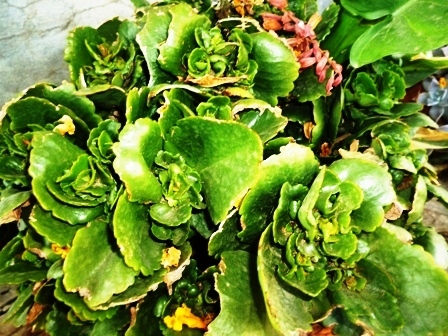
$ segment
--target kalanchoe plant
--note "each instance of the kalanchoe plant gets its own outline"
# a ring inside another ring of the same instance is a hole
[[[416,54],[448,43],[438,26],[448,8],[445,1],[435,0],[425,17],[416,1],[386,2],[336,1],[325,5],[320,1],[201,1],[150,3],[143,0],[133,0],[139,12],[134,20],[110,20],[98,28],[81,27],[71,31],[65,55],[72,80],[59,86],[43,83],[30,87],[4,106],[0,115],[0,225],[8,225],[7,242],[0,252],[0,284],[17,285],[18,296],[2,320],[18,326],[27,324],[50,335],[168,335],[305,335],[317,329],[337,335],[442,335],[448,333],[448,253],[445,239],[424,224],[423,209],[429,196],[435,196],[448,206],[448,192],[438,185],[436,170],[428,163],[427,148],[448,148],[447,137],[430,117],[421,112],[421,103],[403,102],[410,80],[442,65],[423,62]],[[417,36],[413,41],[396,37]]]

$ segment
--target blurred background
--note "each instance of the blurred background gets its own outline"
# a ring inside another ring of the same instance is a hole
[[[131,0],[0,0],[0,106],[2,106],[19,92],[37,82],[46,81],[58,85],[63,80],[68,79],[68,68],[63,58],[67,35],[70,30],[78,26],[91,26],[96,28],[105,21],[114,17],[128,18],[133,15],[134,8]]]

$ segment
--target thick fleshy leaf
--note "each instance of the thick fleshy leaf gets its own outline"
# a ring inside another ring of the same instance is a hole
[[[113,150],[116,156],[113,162],[114,169],[118,174],[125,185],[131,201],[136,201],[144,203],[155,202],[159,202],[162,196],[162,192],[160,183],[151,170],[155,158],[157,154],[162,148],[162,139],[159,126],[156,122],[150,119],[143,118],[138,120],[133,124],[127,124],[120,133],[119,138],[119,142],[113,145]]]
[[[29,221],[30,225],[42,236],[46,238],[51,242],[56,244],[62,247],[71,245],[71,244],[76,233],[80,228],[85,227],[82,225],[70,225],[66,222],[59,220],[51,215],[51,212],[44,211],[40,206],[36,204],[33,208]]]
[[[239,220],[239,216],[234,214],[234,215],[226,219],[220,223],[219,228],[211,236],[208,243],[208,251],[209,255],[217,257],[221,255],[225,251],[231,251],[239,249],[242,247],[242,243],[238,239],[237,235],[240,230]]]
[[[65,275],[63,281],[65,287],[68,292],[77,292],[82,296],[89,307],[92,308],[106,302],[115,294],[123,292],[135,281],[136,272],[127,266],[114,243],[112,238],[112,232],[109,231],[108,223],[100,219],[92,222],[86,227],[78,231],[74,239],[72,248],[67,255],[63,268]]]
[[[448,37],[439,27],[444,24],[445,14],[448,10],[448,4],[443,0],[432,1],[425,11],[425,15],[421,15],[421,9],[417,0],[402,0],[391,2],[386,0],[371,2],[367,0],[360,1],[356,0],[344,0],[341,4],[355,15],[359,15],[369,20],[381,19],[374,24],[362,35],[356,41],[353,45],[350,54],[350,62],[356,68],[375,61],[383,57],[397,53],[404,54],[416,54],[441,47],[448,42]]]
[[[375,232],[363,235],[363,239],[369,244],[370,252],[366,259],[366,263],[360,262],[361,266],[367,269],[369,262],[380,269],[396,289],[395,296],[398,307],[403,317],[404,323],[403,328],[395,332],[386,333],[390,335],[441,335],[448,330],[448,312],[446,308],[448,304],[448,273],[436,265],[432,256],[420,247],[407,244],[402,242],[394,235],[379,227]],[[357,316],[358,321],[363,322],[371,318],[366,316]],[[376,294],[375,303],[370,305],[370,309],[379,304]],[[387,315],[390,308],[384,308],[383,315]],[[359,302],[366,308],[365,302]],[[370,276],[375,276],[372,272]],[[369,283],[369,276],[367,282]]]
[[[281,111],[279,108],[273,107],[261,100],[255,99],[245,99],[237,102],[233,107],[232,112],[238,114],[240,118],[239,121],[245,124],[253,130],[258,133],[261,139],[264,143],[271,139],[284,129],[287,123],[288,119],[281,115]]]
[[[79,88],[83,87],[81,80],[82,76],[82,69],[83,67],[92,63],[92,59],[86,45],[87,40],[90,45],[99,45],[103,42],[96,29],[89,27],[78,27],[70,32],[67,39],[68,43],[64,53],[64,60],[69,63],[70,76],[72,80]]]
[[[154,314],[157,302],[163,293],[163,290],[159,290],[138,303],[136,307],[136,314],[134,324],[133,322],[127,331],[126,330],[125,336],[157,335],[161,335],[159,324],[159,320]]]
[[[166,246],[164,244],[157,242],[149,235],[150,229],[150,221],[148,207],[134,202],[130,202],[125,192],[120,197],[117,203],[116,209],[113,216],[113,226],[114,234],[117,240],[118,245],[127,265],[136,271],[140,272],[145,276],[151,275],[157,270],[161,268],[162,251]]]
[[[326,96],[326,82],[320,83],[313,67],[301,72],[299,78],[295,81],[294,85],[293,94],[297,97],[299,102],[303,102],[312,101],[322,96]]]
[[[95,128],[91,130],[89,137],[87,141],[87,145],[91,153],[99,160],[104,163],[110,163],[110,161],[113,157],[112,146],[115,141],[117,141],[118,137],[119,129],[121,128],[121,124],[111,119],[108,119],[103,121]]]
[[[127,123],[134,123],[137,119],[142,118],[150,117],[150,111],[148,107],[148,102],[149,88],[145,86],[140,88],[134,88],[128,92],[126,103],[126,119]]]
[[[2,325],[7,324],[11,324],[18,328],[20,325],[25,325],[26,321],[26,316],[34,302],[33,297],[33,284],[29,284],[27,287],[23,288],[10,306],[7,312],[2,315]]]
[[[75,132],[73,136],[79,145],[83,146],[88,136],[90,130],[85,121],[76,115],[74,111],[62,105],[56,105],[45,99],[34,97],[29,97],[17,101],[7,106],[6,112],[11,119],[10,129],[16,132],[25,132],[30,130],[30,125],[37,125],[44,129],[48,124],[52,124],[56,125],[58,120],[59,120],[65,115],[69,116],[72,119],[75,126]]]
[[[126,308],[117,312],[114,316],[109,319],[106,319],[102,321],[97,321],[94,325],[92,332],[89,336],[102,336],[106,335],[111,336],[122,336],[124,331],[123,329],[127,327],[131,320],[131,312]]]
[[[51,311],[46,318],[45,329],[47,333],[51,336],[56,336],[60,335],[69,336],[90,336],[92,329],[92,324],[85,324],[77,325],[70,322],[67,316],[67,311],[66,306],[59,304],[54,304]]]
[[[127,305],[131,303],[136,302],[147,296],[150,292],[155,291],[158,287],[160,283],[164,282],[164,278],[168,272],[168,270],[164,268],[155,272],[152,276],[146,277],[137,277],[134,284],[130,286],[127,290],[122,293],[111,296],[113,297],[105,303],[98,306],[98,309],[108,309],[112,307]]]
[[[15,263],[4,268],[0,272],[0,284],[20,284],[24,282],[29,281],[37,282],[42,281],[46,279],[47,269],[43,268],[39,268],[33,264],[29,262],[25,261],[16,261]]]
[[[0,252],[0,270],[6,267],[7,267],[10,262],[10,260],[14,259],[14,258],[24,251],[23,240],[21,236],[17,236],[13,238],[4,246],[3,246]]]
[[[250,34],[253,44],[251,55],[258,65],[258,70],[254,79],[254,85],[252,89],[256,98],[266,101],[274,106],[277,105],[277,97],[285,97],[293,90],[295,81],[299,75],[299,67],[294,55],[291,51],[281,40],[266,32],[260,32],[258,33]]]
[[[47,189],[47,183],[56,181],[61,176],[72,166],[73,162],[77,160],[84,152],[60,134],[53,132],[35,132],[32,143],[33,148],[30,155],[30,161],[29,174],[33,177],[32,184],[33,193],[37,200],[44,210],[51,211],[54,216],[71,224],[85,223],[95,218],[103,212],[103,205],[90,207],[84,206],[73,206],[61,202],[54,197]]]
[[[159,53],[158,49],[160,44],[167,40],[169,26],[172,20],[172,17],[169,10],[174,6],[172,5],[168,5],[166,6],[160,6],[154,7],[149,11],[146,12],[146,21],[145,25],[137,35],[136,40],[140,47],[145,58],[149,70],[150,78],[148,86],[152,87],[159,84],[168,83],[172,81],[172,76],[162,70],[157,60]]]
[[[74,313],[82,320],[88,320],[92,321],[97,320],[102,320],[110,318],[117,312],[116,308],[105,310],[93,310],[87,306],[82,297],[77,293],[70,293],[66,291],[62,283],[62,279],[58,279],[55,284],[54,295],[56,299],[64,303],[68,306],[73,309]]]
[[[282,250],[276,247],[273,241],[272,232],[272,226],[268,226],[260,238],[258,251],[257,266],[259,279],[268,315],[271,322],[275,329],[283,335],[296,334],[300,332],[311,331],[311,324],[313,321],[313,317],[310,312],[311,308],[311,303],[304,300],[278,279],[276,269],[282,262]]]
[[[47,100],[55,105],[61,105],[67,107],[86,123],[89,128],[94,128],[102,121],[101,117],[95,113],[95,107],[92,101],[83,96],[76,95],[76,88],[74,84],[65,82],[60,86],[56,87],[46,83],[41,83],[27,89],[23,98],[28,97],[35,97],[42,98]]]
[[[289,144],[283,147],[280,154],[271,156],[261,163],[259,176],[252,185],[250,190],[243,200],[242,204],[239,211],[243,230],[238,236],[244,241],[250,241],[257,238],[269,224],[269,220],[277,204],[281,187],[286,181],[293,185],[298,184],[308,185],[313,179],[317,173],[319,164],[312,151],[307,147],[296,144]]]
[[[171,137],[167,146],[173,150],[179,152],[189,166],[193,168],[200,174],[204,189],[206,204],[213,221],[217,223],[225,219],[227,213],[234,205],[241,193],[248,187],[258,172],[258,166],[262,158],[262,146],[259,136],[244,125],[236,122],[197,117],[191,117],[180,120],[172,131]]]
[[[159,48],[160,54],[158,58],[158,61],[162,69],[176,76],[186,77],[186,72],[182,64],[182,58],[196,47],[194,32],[195,28],[200,27],[206,29],[210,29],[210,20],[204,15],[199,15],[191,6],[186,3],[180,3],[169,9],[172,19],[169,26],[168,35],[165,42]],[[163,28],[167,23],[162,23]]]
[[[223,253],[220,265],[221,274],[215,274],[216,283],[215,287],[220,296],[221,309],[218,315],[208,326],[208,331],[204,334],[208,336],[247,335],[272,335],[271,327],[265,319],[266,310],[263,304],[260,304],[261,294],[258,282],[255,265],[255,257],[244,251],[228,251]]]
[[[31,194],[30,191],[24,191],[22,192],[18,192],[12,193],[4,197],[0,197],[0,225],[8,222],[16,221],[20,218],[20,214],[16,214],[14,210],[18,208],[29,199]]]
[[[392,177],[387,171],[375,162],[360,158],[349,158],[336,161],[328,168],[338,176],[341,181],[351,181],[363,190],[363,201],[360,208],[353,211],[351,216],[352,218],[352,226],[356,226],[365,231],[371,232],[382,223],[384,219],[384,207],[392,203],[395,198],[395,192],[392,186]]]

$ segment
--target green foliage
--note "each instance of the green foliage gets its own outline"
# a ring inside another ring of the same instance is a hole
[[[0,220],[3,246],[0,255],[0,284],[17,284],[18,296],[2,320],[18,326],[27,324],[52,336],[147,335],[286,335],[310,333],[316,323],[330,327],[336,335],[443,335],[447,333],[448,246],[443,237],[424,225],[423,212],[428,197],[435,196],[447,206],[448,192],[438,185],[436,171],[428,162],[428,149],[448,148],[447,137],[416,103],[404,102],[409,84],[446,65],[443,60],[419,58],[413,54],[448,43],[439,26],[447,6],[439,0],[430,5],[423,14],[416,1],[373,2],[345,0],[338,2],[307,0],[255,2],[166,1],[158,4],[134,0],[137,11],[133,20],[111,19],[96,29],[82,26],[71,31],[65,53],[72,80],[57,87],[43,82],[28,88],[4,106],[0,114]]]

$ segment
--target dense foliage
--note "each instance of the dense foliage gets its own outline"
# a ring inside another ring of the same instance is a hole
[[[18,228],[0,252],[0,284],[17,284],[19,295],[2,320],[18,326],[28,324],[53,336],[77,335],[305,335],[318,327],[337,335],[444,335],[448,333],[448,254],[446,241],[423,221],[424,204],[434,195],[448,205],[448,192],[438,185],[437,173],[428,160],[428,149],[448,148],[448,137],[414,100],[405,99],[409,88],[448,64],[447,59],[426,60],[419,54],[448,44],[448,35],[441,28],[448,13],[446,0],[436,0],[423,10],[417,0],[383,1],[340,0],[335,2],[308,0],[163,1],[156,4],[135,0],[136,12],[132,20],[113,19],[96,28],[81,26],[70,33],[65,54],[72,78],[59,86],[48,83],[35,84],[4,106],[0,115],[0,225]]]

